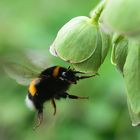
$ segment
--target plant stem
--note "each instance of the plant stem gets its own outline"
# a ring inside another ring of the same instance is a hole
[[[102,0],[92,12],[91,15],[91,19],[92,23],[97,24],[98,24],[98,21],[103,10],[109,0]]]

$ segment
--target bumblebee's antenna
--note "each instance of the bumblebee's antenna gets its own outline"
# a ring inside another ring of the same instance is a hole
[[[68,72],[71,68],[70,65],[67,69]]]
[[[67,68],[70,69],[70,66]]]
[[[68,67],[66,72],[70,71],[71,69],[70,65],[69,67]]]
[[[67,71],[72,70],[73,72],[77,72],[74,70],[76,69],[71,66],[70,65],[67,69]],[[71,67],[72,67],[72,68],[71,69]]]

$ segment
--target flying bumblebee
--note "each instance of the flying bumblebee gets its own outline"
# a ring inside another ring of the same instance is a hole
[[[46,101],[51,101],[52,105],[54,109],[54,116],[56,113],[56,107],[55,100],[62,98],[79,99],[86,99],[89,97],[81,97],[73,95],[70,95],[67,91],[72,84],[76,84],[78,80],[89,78],[94,76],[97,74],[91,75],[87,75],[89,76],[83,75],[84,73],[77,71],[74,70],[69,68],[65,68],[60,66],[55,66],[47,68],[44,70],[39,74],[32,72],[32,70],[20,64],[19,66],[19,64],[11,63],[12,64],[8,64],[8,68],[6,67],[5,69],[9,76],[14,79],[19,83],[25,85],[29,84],[28,85],[28,93],[25,100],[28,107],[33,108],[37,111],[37,122],[35,128],[39,126],[42,123],[43,119],[43,106]],[[28,82],[26,82],[27,80],[28,78]]]

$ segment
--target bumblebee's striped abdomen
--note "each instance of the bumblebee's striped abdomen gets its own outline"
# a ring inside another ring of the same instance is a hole
[[[35,78],[37,79],[33,79],[30,84],[28,90],[30,95],[31,94],[32,96],[36,96],[34,95],[37,94],[37,90],[36,86],[40,81],[42,79],[38,78]]]

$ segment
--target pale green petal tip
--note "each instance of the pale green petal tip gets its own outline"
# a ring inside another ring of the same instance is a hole
[[[52,44],[49,49],[50,53],[54,56],[58,56],[56,50],[55,51],[55,46]]]
[[[130,100],[127,100],[128,108],[131,119],[132,123],[132,126],[136,127],[137,126],[140,124],[140,117],[139,113],[134,113],[134,110],[133,112],[132,108],[130,104]]]
[[[140,120],[139,122],[132,122],[132,126],[136,127],[137,126],[140,124]]]

